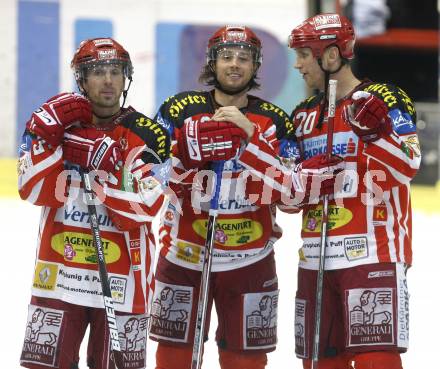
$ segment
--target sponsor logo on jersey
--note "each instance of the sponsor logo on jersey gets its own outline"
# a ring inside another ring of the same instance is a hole
[[[58,265],[40,262],[38,261],[34,272],[33,287],[39,289],[44,290],[48,290],[53,291],[55,288],[55,283],[57,278],[58,272]]]
[[[305,262],[307,262],[307,258],[305,257],[303,248],[300,248],[298,251],[298,256],[300,261]]]
[[[170,210],[167,210],[164,215],[164,221],[170,223],[172,223],[175,217],[174,214],[174,212]]]
[[[177,258],[186,262],[194,264],[198,264],[200,260],[201,248],[200,246],[194,244],[190,244],[185,242],[178,241],[177,244],[177,252],[176,256]]]
[[[363,89],[368,92],[375,92],[375,95],[381,97],[383,101],[384,101],[388,108],[392,108],[395,107],[398,102],[398,99],[395,93],[395,91],[390,90],[387,85],[381,84],[372,84],[367,87],[368,88]]]
[[[63,311],[33,305],[29,305],[26,332],[20,362],[33,363],[50,367],[55,367],[58,360],[59,350],[57,350],[58,342],[60,336],[64,313]]]
[[[254,208],[254,206],[250,203],[249,199],[241,197],[238,197],[234,199],[226,199],[219,201],[219,209],[224,210],[239,210],[247,208]]]
[[[385,225],[388,218],[388,211],[385,203],[383,202],[380,203],[373,207],[373,224],[376,225]]]
[[[368,242],[366,237],[348,237],[344,239],[344,247],[345,253],[347,260],[352,261],[358,260],[360,259],[367,258],[369,254],[368,249]]]
[[[300,152],[298,144],[296,141],[289,140],[285,139],[281,139],[279,142],[279,151],[281,159],[284,162],[282,163],[287,162],[293,164],[293,163],[300,158]]]
[[[244,295],[243,304],[243,320],[246,324],[243,324],[243,347],[246,349],[253,349],[274,347],[277,341],[277,321],[278,299],[278,291],[270,291],[272,292],[256,293],[248,293]]]
[[[193,302],[193,287],[181,286],[163,283],[156,279],[156,286],[154,294],[151,312],[150,336],[176,342],[187,342],[188,338],[188,330]]]
[[[19,159],[17,163],[17,172],[18,176],[20,176],[26,173],[27,170],[32,167],[32,161],[31,156],[26,154],[27,153],[23,153],[21,157]],[[19,178],[19,181],[21,181],[21,178]]]
[[[60,212],[57,212],[56,220],[61,221],[66,224],[70,224],[78,227],[77,223],[81,223],[81,225],[87,226],[90,222],[90,215],[87,211],[83,211],[81,208],[77,208],[75,204],[71,207],[73,208],[67,207],[64,208],[63,220],[59,219],[60,217]],[[111,219],[108,215],[98,214],[98,222],[100,227],[113,229],[115,227]]]
[[[307,350],[308,346],[306,343],[307,336],[306,335],[306,317],[307,301],[305,300],[296,298],[295,301],[295,352],[298,357],[303,358],[307,358],[308,354]]]
[[[284,111],[280,108],[268,102],[263,102],[260,106],[260,108],[264,111],[270,111],[275,113],[281,117],[284,118],[287,116]]]
[[[215,240],[218,245],[229,247],[237,247],[259,240],[263,234],[263,227],[260,222],[246,218],[241,218],[237,219],[217,219],[215,234]],[[200,219],[193,222],[192,226],[194,231],[201,237],[205,238],[207,233],[207,221],[204,219]]]
[[[418,138],[416,134],[412,135],[404,136],[403,138],[405,143],[411,148],[414,155],[414,156],[419,157],[421,156],[420,144]]]
[[[207,104],[207,100],[205,96],[201,95],[192,95],[188,94],[187,96],[179,99],[177,99],[173,96],[169,98],[164,102],[167,104],[171,104],[169,107],[169,114],[174,118],[178,118],[181,112],[182,113],[186,106],[196,104]]]
[[[412,152],[410,148],[405,142],[401,142],[400,147],[401,151],[409,158],[411,158],[412,154]]]
[[[156,117],[156,122],[162,126],[169,131],[171,131],[170,130],[172,126],[171,122],[165,120],[160,112],[159,111]]]
[[[124,315],[122,316],[118,316],[117,321],[119,341],[121,348],[121,352],[124,359],[124,368],[145,368],[145,352],[147,337],[148,320],[146,316],[134,315]]]
[[[368,273],[368,279],[380,278],[387,277],[393,277],[395,273],[394,272],[393,270],[385,270],[381,271],[373,271]]]
[[[402,103],[410,115],[415,115],[415,108],[413,103],[407,94],[403,90],[399,88],[395,89],[391,89],[391,87],[383,84],[378,83],[374,83],[366,87],[364,91],[370,92],[374,92],[375,95],[380,97],[384,101],[388,108],[396,108],[399,101]]]
[[[137,127],[142,128],[146,128],[150,130],[154,135],[154,139],[156,140],[156,145],[155,152],[150,149],[146,150],[151,154],[156,156],[156,154],[161,157],[157,159],[163,158],[163,155],[167,153],[169,148],[166,147],[167,139],[166,132],[161,125],[145,116],[141,116],[136,118],[135,122]],[[151,141],[153,138],[150,137]]]
[[[394,324],[393,317],[394,313],[393,288],[372,288],[370,289],[352,289],[346,292],[347,303],[349,314],[349,341],[348,346],[368,346],[394,344]]]
[[[353,132],[340,132],[333,135],[333,146],[332,153],[343,157],[352,156],[357,156],[358,138]],[[305,139],[303,142],[304,157],[307,159],[317,155],[322,154],[326,152],[327,144],[327,135],[322,135],[314,137]]]
[[[398,347],[408,347],[409,341],[409,296],[405,268],[402,264],[396,264],[397,290],[397,332]]]
[[[125,300],[126,292],[127,279],[113,276],[109,278],[109,282],[111,293],[112,299],[114,303],[124,304]]]
[[[416,132],[416,127],[411,118],[409,114],[405,112],[403,112],[399,109],[390,110],[388,114],[392,121],[394,131],[400,135],[410,134]]]
[[[330,205],[328,211],[328,219],[327,228],[328,230],[335,229],[342,227],[350,223],[353,217],[353,213],[349,209],[341,207],[334,205]],[[322,205],[319,205],[309,210],[303,216],[302,232],[309,233],[314,233],[312,232],[320,233],[321,229],[322,215]]]
[[[93,264],[97,263],[96,252],[92,236],[90,235],[78,232],[61,232],[63,233],[58,233],[52,236],[51,243],[51,248],[59,254],[63,256],[64,260],[76,263],[85,264]],[[121,256],[121,250],[117,244],[102,237],[102,245],[106,263],[110,264],[119,260]],[[66,256],[67,253],[68,259]]]
[[[132,270],[135,271],[141,270],[141,253],[140,248],[131,248],[130,251],[130,255],[132,266]]]

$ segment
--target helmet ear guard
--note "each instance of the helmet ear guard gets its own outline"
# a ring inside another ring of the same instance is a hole
[[[311,49],[312,53],[315,58],[321,58],[325,49],[330,46],[334,46],[338,47],[341,57],[346,59],[350,59],[354,58],[354,52],[355,36],[354,29],[350,21],[345,16],[334,13],[322,13],[309,18],[292,30],[288,40],[288,46],[293,49],[306,47]]]

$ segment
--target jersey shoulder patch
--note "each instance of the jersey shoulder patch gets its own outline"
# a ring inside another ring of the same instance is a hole
[[[156,121],[139,112],[135,111],[125,116],[121,122],[121,125],[139,137],[151,151],[152,149],[158,157],[158,161],[164,161],[169,158],[170,152],[170,136],[168,130]],[[154,162],[157,160],[152,160],[151,159],[146,162]]]
[[[416,112],[415,107],[413,102],[406,92],[399,87],[391,84],[383,83],[377,83],[373,82],[363,86],[361,90],[368,92],[383,100],[386,105],[390,111],[398,109],[409,114],[414,122],[416,121]]]
[[[283,136],[287,134],[288,132],[293,130],[293,126],[290,121],[288,114],[284,110],[278,106],[272,103],[257,97],[249,95],[249,112],[259,115],[265,116],[270,118],[277,128],[277,137]]]
[[[156,116],[160,116],[166,127],[169,125],[180,127],[181,123],[186,117],[201,113],[215,112],[209,96],[209,92],[205,91],[198,91],[194,90],[192,91],[184,91],[172,96],[168,97],[161,106]]]

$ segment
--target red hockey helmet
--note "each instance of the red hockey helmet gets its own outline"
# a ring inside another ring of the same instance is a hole
[[[121,64],[123,67],[125,77],[131,79],[133,72],[133,68],[129,54],[120,44],[111,38],[96,38],[82,41],[77,49],[71,62],[71,67],[74,71],[75,78],[79,87],[80,87],[80,82],[84,80],[85,76],[84,71],[98,64]]]
[[[301,24],[292,30],[288,40],[288,46],[291,48],[299,48],[306,47],[311,48],[314,57],[320,58],[326,48],[333,45],[338,47],[342,57],[349,59],[354,58],[354,50],[355,36],[354,29],[351,23],[345,16],[333,13],[325,13],[316,15],[306,20]]]
[[[262,55],[261,51],[262,47],[260,39],[256,35],[249,27],[241,26],[224,26],[217,30],[211,37],[208,42],[207,53],[207,63],[216,60],[217,53],[220,48],[230,46],[240,46],[246,48],[250,48],[254,57],[254,62],[261,64],[262,60]]]

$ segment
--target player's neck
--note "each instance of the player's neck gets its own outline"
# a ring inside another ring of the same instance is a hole
[[[246,107],[248,103],[247,90],[246,90],[234,95],[230,95],[223,92],[218,89],[215,89],[214,96],[216,103],[222,106],[235,106],[240,109],[241,108]]]
[[[119,106],[115,106],[110,108],[97,107],[95,106],[93,110],[93,121],[94,125],[98,127],[107,125],[107,124],[111,123],[114,119],[120,112],[121,108]]]
[[[330,79],[336,79],[338,82],[337,88],[336,99],[338,100],[344,97],[352,91],[355,87],[361,83],[361,81],[355,77],[350,68],[342,68],[340,71],[330,76]]]

